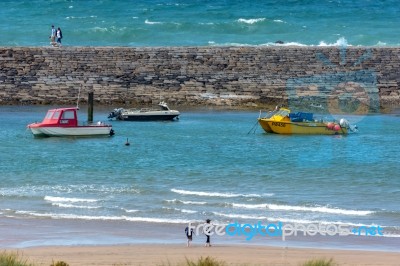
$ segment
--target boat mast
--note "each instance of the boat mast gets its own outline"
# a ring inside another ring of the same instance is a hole
[[[79,109],[79,105],[80,95],[82,84],[79,88],[77,101],[76,106],[77,109]]]

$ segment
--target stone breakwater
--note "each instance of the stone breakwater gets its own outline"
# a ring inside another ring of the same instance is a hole
[[[96,103],[113,105],[128,104],[150,104],[162,99],[173,105],[199,106],[203,105],[260,107],[264,105],[287,104],[295,104],[318,107],[341,108],[351,106],[355,109],[364,106],[374,109],[384,106],[397,106],[400,102],[400,48],[340,47],[168,47],[146,48],[110,47],[65,47],[61,48],[39,47],[1,47],[0,52],[0,104],[71,104],[76,102],[79,91],[83,97],[82,102],[86,101],[87,92],[94,92]]]

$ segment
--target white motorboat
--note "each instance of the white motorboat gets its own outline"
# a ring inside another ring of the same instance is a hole
[[[111,112],[108,117],[109,119],[113,119],[131,121],[155,121],[170,120],[179,119],[180,112],[176,110],[171,110],[165,102],[161,101],[158,105],[160,109],[143,108],[139,109],[133,108],[130,109],[118,108]]]

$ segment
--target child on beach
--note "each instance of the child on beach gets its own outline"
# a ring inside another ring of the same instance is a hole
[[[207,219],[206,222],[207,223],[204,227],[204,232],[207,238],[206,237],[206,242],[205,247],[211,247],[210,240],[210,227],[207,227],[211,225],[210,224],[211,220],[209,219]]]
[[[189,247],[191,243],[193,234],[193,230],[191,227],[190,231],[188,226],[187,228],[186,226],[185,231],[187,238],[187,247]]]

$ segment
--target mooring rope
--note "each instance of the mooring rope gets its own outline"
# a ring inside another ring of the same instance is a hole
[[[253,133],[254,135],[257,129],[257,127],[256,127],[258,123],[258,119],[256,122],[247,134],[250,134],[253,130]]]

